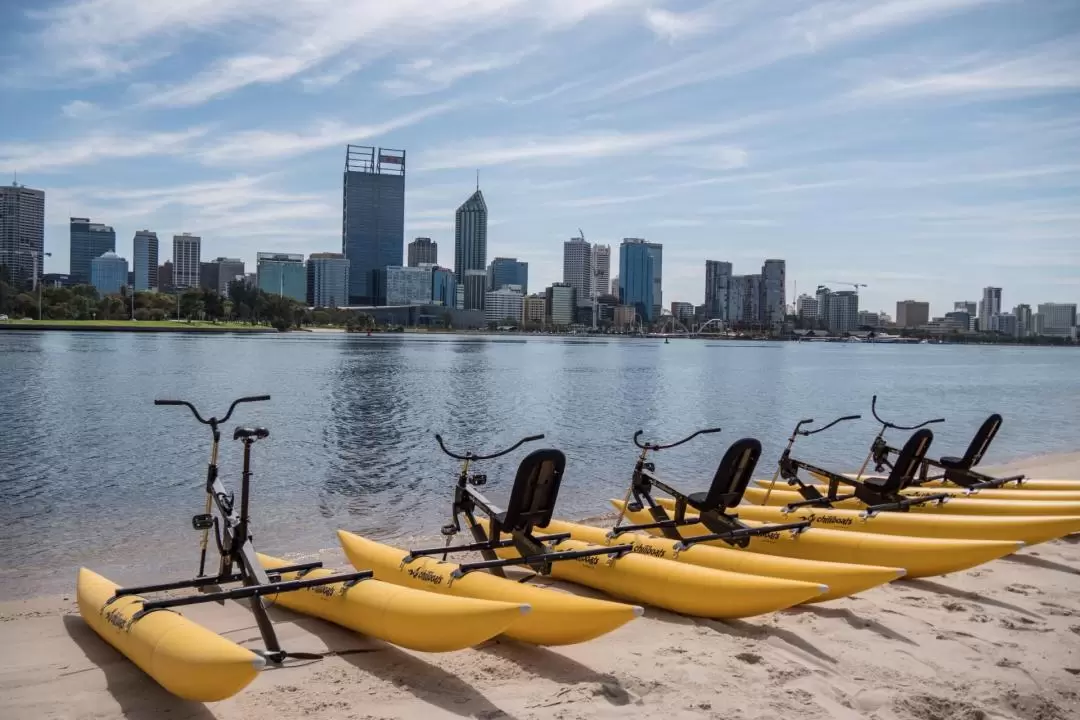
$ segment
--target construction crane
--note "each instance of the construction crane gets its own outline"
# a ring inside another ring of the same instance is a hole
[[[848,285],[853,286],[856,294],[859,292],[859,287],[867,287],[867,285],[863,283],[857,283],[842,281],[824,281],[829,284],[842,285]]]

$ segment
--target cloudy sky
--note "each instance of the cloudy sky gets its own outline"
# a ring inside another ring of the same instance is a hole
[[[703,301],[705,259],[731,260],[737,273],[757,272],[765,256],[788,260],[788,299],[821,283],[864,282],[862,307],[893,311],[899,298],[929,299],[934,315],[951,309],[952,300],[977,299],[984,285],[1003,286],[1003,304],[1080,300],[1080,5],[1074,0],[670,0],[10,0],[1,33],[0,173],[47,191],[46,270],[67,272],[69,216],[84,216],[116,227],[118,252],[129,257],[135,229],[156,229],[167,258],[173,234],[186,230],[204,237],[203,255],[238,256],[251,263],[260,249],[306,253],[341,249],[341,176],[346,142],[407,150],[406,239],[425,234],[439,242],[441,261],[452,264],[453,209],[472,192],[477,170],[490,210],[489,254],[528,260],[533,289],[561,279],[562,241],[583,230],[588,241],[616,244],[625,236],[664,243],[664,300]]]

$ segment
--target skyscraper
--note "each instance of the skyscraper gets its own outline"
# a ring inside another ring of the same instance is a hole
[[[156,232],[145,230],[140,230],[135,233],[133,240],[133,265],[134,277],[133,290],[138,291],[144,291],[158,288],[158,266],[159,242]]]
[[[610,263],[611,249],[609,245],[595,244],[592,247],[592,257],[591,261],[593,280],[592,290],[594,296],[609,295],[611,282],[610,269]]]
[[[426,237],[417,237],[414,241],[408,244],[408,250],[407,254],[409,267],[417,267],[422,264],[437,264],[437,252],[438,248],[437,243]]]
[[[633,306],[644,323],[650,323],[654,318],[653,312],[655,305],[653,293],[655,289],[653,255],[649,246],[641,239],[625,238],[620,246],[619,283],[620,304]]]
[[[349,261],[340,253],[324,253],[310,254],[307,261],[307,304],[312,307],[335,308],[345,306],[348,301],[348,283]]]
[[[645,244],[652,258],[653,272],[653,310],[652,319],[658,319],[661,314],[661,308],[663,307],[662,294],[662,257],[663,247],[661,243],[647,242]]]
[[[725,321],[729,320],[728,305],[728,297],[730,281],[733,269],[730,262],[706,260],[706,271],[705,304],[707,319],[719,319]]]
[[[786,262],[781,259],[766,259],[762,267],[761,280],[760,320],[769,328],[779,328],[783,323],[786,316]]]
[[[306,302],[307,292],[307,277],[303,254],[295,253],[257,252],[257,287],[268,294],[285,296],[300,302]]]
[[[729,279],[728,314],[726,321],[733,323],[739,323],[750,325],[761,322],[762,275],[757,274],[749,275],[734,275]]]
[[[70,222],[70,239],[69,274],[73,284],[89,284],[91,280],[91,261],[107,252],[115,252],[115,232],[113,228],[99,223],[91,223],[89,219],[71,217]]]
[[[911,300],[903,300],[896,303],[896,323],[899,328],[916,328],[924,326],[928,324],[930,319],[929,306],[929,302],[922,302]]]
[[[999,287],[985,287],[983,290],[983,295],[979,305],[978,318],[980,331],[987,331],[990,327],[990,318],[1001,313],[1001,297],[1002,289]]]
[[[836,333],[849,332],[857,328],[858,322],[858,306],[859,298],[856,291],[838,291],[828,293],[827,312],[827,326],[830,332]]]
[[[187,233],[173,236],[173,286],[177,288],[197,288],[200,284],[200,274],[201,238]]]
[[[343,180],[343,226],[342,243],[343,253],[349,261],[349,305],[385,305],[385,283],[380,280],[387,266],[401,266],[403,262],[404,240],[405,151],[363,146],[348,145]]]
[[[488,268],[488,278],[487,291],[500,290],[504,285],[517,285],[521,287],[522,295],[527,294],[528,280],[528,263],[519,261],[515,258],[495,257]]]
[[[574,288],[578,304],[588,301],[591,295],[592,287],[592,246],[582,238],[576,237],[564,242],[563,273],[563,282]]]
[[[464,309],[483,309],[484,288],[486,284],[487,208],[482,193],[479,188],[455,211],[455,277],[465,293],[465,302]],[[475,280],[479,272],[480,281]]]
[[[44,191],[13,184],[9,186],[0,186],[0,267],[6,268],[6,276],[0,278],[16,287],[34,284],[35,268],[37,279],[43,274],[44,232],[44,210],[45,196]]]

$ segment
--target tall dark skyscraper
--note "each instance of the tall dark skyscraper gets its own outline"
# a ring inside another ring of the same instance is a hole
[[[643,322],[647,323],[653,320],[655,278],[655,269],[652,248],[643,239],[633,238],[625,238],[620,247],[619,299],[621,304],[633,306]]]
[[[45,192],[14,184],[10,186],[0,186],[0,264],[8,274],[2,279],[20,288],[27,284],[33,285],[34,267],[39,279],[43,273],[44,231],[44,212]]]
[[[349,261],[349,305],[385,305],[386,292],[384,279],[386,266],[399,266],[403,264],[404,244],[405,151],[363,146],[348,145],[343,180],[343,253]]]
[[[705,311],[708,319],[728,320],[729,296],[730,283],[733,272],[733,268],[730,262],[706,260]]]
[[[487,207],[481,192],[479,188],[457,209],[455,216],[455,278],[461,286],[465,287],[465,309],[482,309],[484,286],[486,285]]]
[[[89,219],[71,217],[70,222],[70,242],[69,273],[72,283],[89,284],[91,280],[91,261],[107,252],[116,252],[114,228],[98,223],[91,223]]]
[[[407,258],[409,267],[417,267],[421,264],[438,264],[437,253],[438,245],[429,238],[425,237],[416,237],[414,241],[408,244],[408,249]]]
[[[133,241],[133,289],[139,291],[144,291],[158,288],[158,267],[159,241],[156,232],[147,230],[136,231]]]

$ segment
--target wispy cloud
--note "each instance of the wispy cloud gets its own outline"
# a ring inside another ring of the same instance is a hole
[[[196,127],[185,130],[164,132],[97,133],[72,139],[56,140],[37,143],[18,143],[0,144],[0,169],[27,172],[44,172],[69,169],[101,161],[144,157],[185,155],[191,150],[196,140],[205,136],[208,131],[208,127]]]
[[[717,17],[707,9],[679,13],[659,8],[650,8],[645,11],[644,18],[645,25],[660,38],[673,42],[685,38],[710,33],[717,23]]]
[[[459,81],[471,76],[511,67],[519,62],[534,50],[526,50],[516,52],[466,58],[449,61],[440,61],[427,56],[399,66],[395,76],[381,83],[382,90],[392,95],[401,96],[421,95],[447,89]]]

